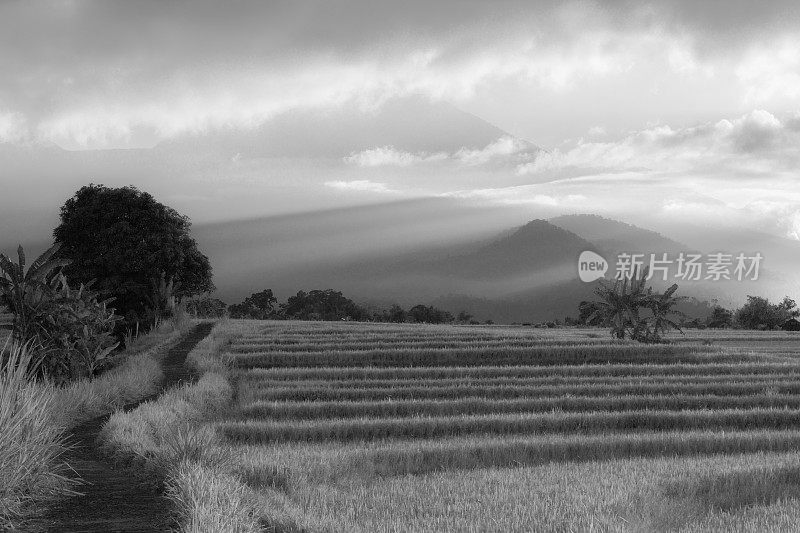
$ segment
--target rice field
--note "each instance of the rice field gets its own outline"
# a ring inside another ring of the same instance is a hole
[[[222,352],[232,368],[237,402],[215,425],[218,437],[234,461],[235,473],[260,495],[267,523],[277,527],[325,531],[504,531],[791,530],[800,513],[800,462],[800,335],[780,332],[703,331],[674,337],[669,345],[648,346],[611,340],[605,330],[290,322],[236,322],[236,334]]]

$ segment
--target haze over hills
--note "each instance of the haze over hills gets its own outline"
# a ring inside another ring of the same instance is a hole
[[[634,225],[592,214],[580,214],[578,215],[564,215],[552,218],[550,222],[555,225],[570,231],[593,243],[607,253],[615,255],[621,253],[676,253],[689,251],[691,249],[686,245],[666,237],[657,232],[641,228]]]
[[[594,285],[581,282],[577,276],[577,258],[583,250],[594,250],[610,258],[609,243],[633,252],[687,251],[685,246],[655,232],[613,220],[584,215],[534,220],[520,226],[515,220],[526,215],[525,211],[504,211],[506,228],[484,223],[498,220],[498,213],[474,208],[470,210],[444,199],[389,204],[379,207],[352,209],[313,214],[198,227],[195,232],[202,247],[211,253],[221,297],[230,302],[239,301],[252,292],[270,287],[283,299],[301,289],[334,288],[357,300],[378,305],[433,303],[453,312],[465,310],[482,320],[490,318],[499,322],[528,322],[575,316],[579,301],[592,298]],[[761,294],[762,286],[681,282],[683,295],[735,305],[744,300],[743,291]],[[596,238],[597,243],[552,223],[558,222]]]

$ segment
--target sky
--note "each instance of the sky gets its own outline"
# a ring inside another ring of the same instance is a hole
[[[47,234],[57,220],[58,207],[83,183],[136,184],[200,223],[430,197],[495,207],[504,205],[551,213],[596,212],[658,229],[677,222],[752,228],[781,237],[800,239],[800,191],[797,174],[800,149],[800,10],[796,2],[702,1],[623,2],[437,1],[296,1],[276,2],[0,0],[0,185],[0,242]]]

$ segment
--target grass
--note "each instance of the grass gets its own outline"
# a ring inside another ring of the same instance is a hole
[[[182,461],[167,483],[167,496],[172,502],[180,518],[181,530],[187,532],[223,532],[234,531],[238,533],[255,533],[263,530],[257,518],[256,501],[247,488],[234,477],[224,472],[216,470],[196,461]]]
[[[488,349],[476,348],[453,350],[444,349],[374,350],[312,352],[302,353],[276,351],[252,354],[227,354],[233,365],[240,368],[272,367],[414,367],[480,366],[549,365],[604,363],[614,362],[619,363],[706,363],[718,361],[730,361],[733,357],[719,355],[713,350],[697,346],[658,345],[632,346],[603,345],[591,346],[542,346]],[[750,360],[755,358],[743,354],[739,359]]]
[[[507,377],[530,378],[604,377],[665,376],[719,376],[765,374],[772,375],[791,375],[800,373],[800,365],[787,363],[746,363],[688,364],[673,363],[669,364],[615,364],[533,366],[434,367],[356,368],[254,368],[239,372],[239,378],[251,381],[272,380],[298,381],[303,380],[322,380],[326,382],[372,380],[394,380],[401,379],[412,380],[477,379]]]
[[[56,401],[54,389],[46,384],[34,383],[30,371],[32,367],[31,353],[25,346],[11,345],[0,350],[0,526],[12,526],[14,520],[21,516],[27,504],[63,492],[70,484],[64,475],[67,469],[59,460],[65,448],[66,438],[64,431],[52,414]]]
[[[491,434],[509,435],[577,432],[582,433],[685,430],[702,428],[721,430],[789,429],[800,425],[800,410],[756,408],[748,409],[658,411],[638,410],[615,412],[600,411],[572,413],[547,413],[499,414],[468,416],[443,416],[398,418],[348,419],[277,422],[261,421],[245,421],[220,424],[220,431],[228,439],[234,442],[247,444],[290,440],[310,442],[334,440],[364,440],[398,438],[429,439],[429,438]]]
[[[212,418],[228,407],[234,392],[227,378],[227,370],[217,355],[219,348],[227,343],[227,334],[221,333],[218,324],[208,336],[197,344],[187,357],[187,364],[201,374],[197,381],[168,391],[152,401],[146,402],[128,412],[118,411],[112,415],[101,430],[100,441],[109,454],[124,461],[136,461],[150,471],[166,475],[166,491],[179,516],[180,531],[190,532],[261,531],[261,526],[255,516],[255,503],[257,499],[247,487],[224,470],[229,458],[217,444],[217,437],[214,429],[201,423],[207,419]]]
[[[332,516],[337,521],[330,530],[359,532],[376,531],[668,531],[674,530],[721,531],[792,531],[797,526],[790,520],[800,518],[798,506],[791,500],[799,495],[795,478],[799,456],[795,453],[781,454],[756,454],[710,457],[631,459],[575,464],[558,463],[532,467],[490,468],[465,472],[444,472],[421,476],[392,477],[365,484],[300,486],[292,492],[293,498],[308,516]]]
[[[576,435],[525,435],[507,436],[497,435],[453,437],[427,440],[401,439],[378,441],[328,442],[311,443],[297,442],[277,442],[269,444],[244,445],[228,444],[226,449],[238,468],[246,469],[250,479],[274,479],[277,471],[284,478],[280,483],[294,490],[306,485],[313,486],[321,484],[370,485],[382,479],[447,472],[456,473],[489,468],[524,467],[566,463],[601,462],[634,458],[683,457],[753,453],[774,453],[795,452],[800,444],[800,430],[788,430],[728,431],[723,432],[704,430]]]
[[[55,390],[56,400],[54,404],[55,416],[67,430],[83,422],[113,411],[152,395],[158,391],[163,377],[159,360],[172,347],[178,343],[180,339],[188,330],[189,323],[175,324],[171,321],[164,321],[157,330],[138,337],[131,347],[114,356],[112,368],[99,376],[89,380],[80,380]]]
[[[171,324],[165,324],[160,331],[140,337],[136,347],[115,356],[111,362],[116,366],[92,380],[82,380],[63,387],[55,387],[46,382],[36,382],[25,370],[31,368],[30,353],[22,347],[13,346],[0,349],[0,431],[0,527],[21,523],[36,505],[69,491],[75,481],[68,479],[73,473],[61,458],[68,438],[68,430],[84,421],[91,419],[155,392],[162,375],[157,359],[168,347],[177,342],[181,334],[181,329]]]
[[[703,395],[689,396],[667,395],[653,396],[645,395],[582,397],[569,397],[559,396],[529,399],[495,400],[483,398],[473,398],[450,400],[416,400],[352,401],[255,402],[240,406],[235,413],[235,417],[243,419],[299,420],[322,420],[336,418],[372,418],[426,416],[483,415],[506,413],[530,413],[560,411],[572,412],[648,410],[713,409],[791,408],[800,410],[800,395],[765,394],[748,396],[725,396]]]
[[[748,383],[728,383],[720,381],[712,383],[671,384],[653,383],[632,383],[616,385],[520,386],[509,385],[483,386],[469,384],[435,387],[337,388],[313,387],[290,387],[267,389],[244,389],[239,392],[242,403],[254,401],[333,401],[358,400],[369,401],[389,399],[429,399],[486,398],[500,399],[552,397],[556,395],[589,397],[594,396],[647,395],[691,395],[710,394],[722,396],[737,396],[767,394],[800,394],[800,381]]]

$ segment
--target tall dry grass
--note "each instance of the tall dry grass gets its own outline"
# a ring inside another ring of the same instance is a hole
[[[65,431],[53,416],[56,399],[53,388],[47,384],[33,382],[33,374],[37,365],[32,359],[34,352],[24,345],[6,344],[0,351],[0,526],[11,527],[29,503],[38,499],[58,494],[68,489],[70,483],[64,475],[67,467],[61,463],[60,458],[65,448]]]

